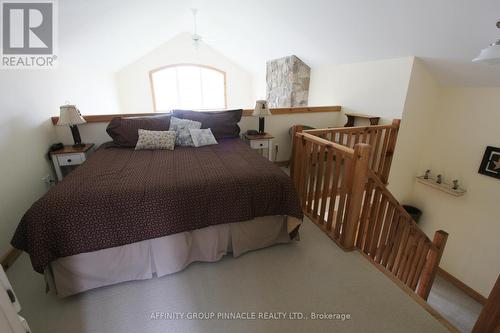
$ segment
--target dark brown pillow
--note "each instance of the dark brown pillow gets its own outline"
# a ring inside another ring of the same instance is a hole
[[[187,110],[173,110],[173,116],[178,118],[191,120],[201,122],[202,124],[201,128],[204,129],[210,128],[216,139],[239,137],[240,129],[238,124],[242,116],[242,108],[237,110],[217,111],[207,111],[203,112]]]
[[[127,147],[135,147],[137,143],[139,135],[137,130],[141,129],[153,131],[168,131],[170,124],[170,115],[159,115],[157,116],[133,117],[128,118],[120,117],[113,118],[106,128],[107,132],[113,140],[116,145]]]

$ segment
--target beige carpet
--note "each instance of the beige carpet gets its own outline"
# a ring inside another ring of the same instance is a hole
[[[228,257],[216,263],[195,263],[182,272],[158,279],[130,282],[95,290],[62,300],[44,293],[44,285],[42,277],[31,270],[27,256],[23,255],[8,273],[23,307],[22,313],[29,322],[34,333],[57,332],[115,332],[119,333],[138,332],[354,332],[448,332],[440,324],[384,275],[356,252],[345,253],[311,223],[306,221],[302,229],[302,240],[293,244],[277,246],[249,253],[237,259]],[[350,320],[211,320],[151,320],[152,313],[160,312],[279,312],[298,312],[310,317],[310,312],[345,313],[350,314]]]
[[[445,318],[463,333],[467,333],[471,332],[474,325],[478,318],[483,306],[459,289],[446,280],[442,278],[438,275],[434,283],[428,299],[428,303]]]

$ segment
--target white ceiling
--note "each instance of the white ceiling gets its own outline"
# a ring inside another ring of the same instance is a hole
[[[292,54],[297,55],[312,67],[330,64],[350,63],[413,55],[422,57],[441,82],[447,84],[486,85],[500,85],[500,68],[470,63],[480,50],[500,37],[500,30],[495,27],[496,21],[500,20],[500,0],[326,0],[204,0],[150,0],[146,1],[130,0],[66,0],[59,1],[60,23],[59,29],[61,61],[75,62],[116,70],[139,58],[181,32],[192,30],[191,6],[199,9],[199,33],[217,40],[210,45],[253,73],[264,70],[266,60]]]

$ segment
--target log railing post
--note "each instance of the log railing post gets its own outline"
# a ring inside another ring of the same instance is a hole
[[[418,286],[417,294],[425,300],[427,300],[435,278],[448,236],[448,233],[442,230],[439,230],[435,232],[433,243],[437,249],[437,251],[430,251],[428,255],[427,260],[424,267],[422,272],[421,279]]]
[[[390,134],[390,136],[386,152],[385,151],[385,156],[381,156],[381,159],[383,159],[383,169],[379,171],[381,171],[380,177],[384,184],[388,183],[389,174],[391,169],[392,160],[396,145],[401,119],[393,119],[392,124],[393,128],[388,129],[386,133]]]
[[[301,167],[303,162],[300,160],[305,158],[308,156],[304,156],[304,148],[305,142],[304,138],[298,134],[294,134],[294,137],[292,151],[290,171],[290,175],[298,192],[299,188],[300,178],[301,177],[302,171]]]
[[[298,138],[297,137],[296,133],[302,132],[303,130],[303,125],[295,125],[291,127],[292,143],[292,150],[289,162],[290,170],[290,175],[293,177],[296,159],[297,152],[296,151],[296,143]]]
[[[350,190],[349,204],[346,211],[346,218],[343,229],[341,243],[345,250],[353,250],[361,212],[362,208],[362,204],[367,177],[370,154],[370,145],[362,143],[357,143],[354,148],[354,153],[352,167],[349,175],[350,179]]]

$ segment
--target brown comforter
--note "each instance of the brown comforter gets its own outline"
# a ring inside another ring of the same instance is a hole
[[[50,262],[58,258],[127,244],[218,224],[246,221],[260,216],[275,215],[285,215],[303,218],[298,199],[289,177],[276,166],[250,149],[240,139],[225,139],[218,145],[195,148],[177,148],[173,151],[154,150],[135,151],[129,148],[101,147],[83,164],[33,205],[23,217],[11,242],[13,246],[29,253],[34,269],[41,273]]]

